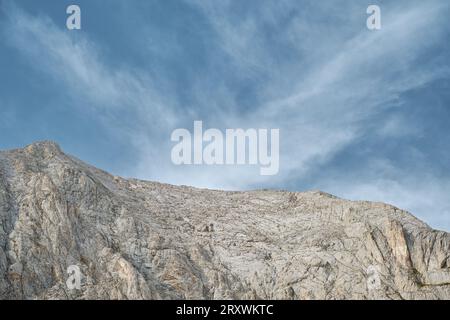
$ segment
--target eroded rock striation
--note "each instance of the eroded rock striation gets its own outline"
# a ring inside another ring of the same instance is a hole
[[[233,192],[206,190],[115,177],[63,153],[55,143],[39,142],[22,149],[0,152],[0,299],[314,299],[450,299],[450,233],[434,230],[408,213],[392,206],[380,203],[346,201],[321,192],[300,193],[269,191]],[[71,290],[66,286],[67,267],[77,265],[83,274],[80,290]]]

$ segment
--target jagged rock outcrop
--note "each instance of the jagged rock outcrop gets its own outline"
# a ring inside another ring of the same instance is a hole
[[[249,299],[450,299],[450,234],[432,229],[405,211],[380,203],[346,201],[321,192],[298,193],[269,191],[233,192],[206,190],[115,177],[64,154],[56,144],[43,141],[24,148],[0,153],[0,299],[220,299],[224,298]],[[80,290],[69,290],[66,285],[67,267],[77,265],[83,274]]]

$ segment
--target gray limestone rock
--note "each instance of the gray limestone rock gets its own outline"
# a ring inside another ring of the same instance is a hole
[[[346,201],[321,192],[300,193],[269,191],[231,192],[198,189],[115,177],[63,153],[55,143],[39,142],[22,149],[0,152],[0,299],[450,299],[450,234],[432,229],[409,213],[382,203]],[[82,275],[80,290],[68,287],[68,266],[78,266]]]

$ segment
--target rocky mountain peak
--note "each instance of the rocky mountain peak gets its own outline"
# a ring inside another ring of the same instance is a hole
[[[25,151],[32,154],[32,153],[36,152],[57,153],[62,153],[62,151],[60,147],[56,142],[50,141],[39,141],[25,147],[24,150]]]
[[[410,299],[450,299],[450,234],[434,230],[407,212],[386,204],[363,201],[347,201],[319,191],[305,192],[270,191],[232,192],[205,190],[115,177],[64,154],[56,143],[44,141],[17,150],[0,152],[0,299],[175,299]],[[67,286],[67,271],[77,267],[82,276],[80,287],[74,289]]]

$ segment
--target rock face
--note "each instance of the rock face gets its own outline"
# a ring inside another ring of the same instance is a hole
[[[63,153],[55,143],[41,142],[22,149],[0,152],[0,299],[290,299],[450,299],[450,234],[432,229],[405,211],[380,203],[346,201],[321,192],[298,193],[269,191],[235,192],[204,190],[114,177]],[[82,275],[80,291],[66,286],[68,266],[79,266]]]

